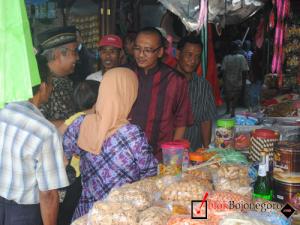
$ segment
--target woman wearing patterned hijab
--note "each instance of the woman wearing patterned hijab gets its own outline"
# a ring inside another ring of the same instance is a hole
[[[116,187],[139,180],[145,177],[156,175],[157,167],[157,162],[148,143],[144,132],[137,126],[129,123],[127,118],[136,99],[138,88],[138,81],[134,72],[126,68],[115,68],[106,72],[99,89],[98,98],[96,104],[96,113],[80,117],[73,122],[68,128],[64,135],[63,144],[66,157],[70,159],[73,154],[79,155],[81,159],[80,166],[83,188],[81,198],[73,216],[73,220],[87,213],[95,201],[104,199],[112,188]]]

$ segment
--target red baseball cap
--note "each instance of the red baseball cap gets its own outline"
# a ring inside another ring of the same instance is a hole
[[[99,48],[100,47],[107,46],[112,46],[118,48],[122,48],[123,46],[122,41],[120,37],[116,35],[111,35],[112,34],[108,35],[104,35],[98,43]]]

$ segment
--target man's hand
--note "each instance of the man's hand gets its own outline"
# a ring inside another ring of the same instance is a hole
[[[43,225],[56,225],[57,223],[57,218],[59,206],[59,200],[58,191],[56,190],[50,190],[48,191],[41,191],[39,192],[40,200],[40,206],[41,214],[43,222]]]

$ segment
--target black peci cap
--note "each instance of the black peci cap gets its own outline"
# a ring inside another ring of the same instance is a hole
[[[44,50],[53,48],[66,44],[74,42],[76,42],[76,30],[75,26],[67,26],[65,27],[59,27],[47,30],[37,35],[37,39],[39,44],[39,52],[40,52]]]

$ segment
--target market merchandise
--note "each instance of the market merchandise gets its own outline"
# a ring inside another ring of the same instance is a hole
[[[183,176],[186,175],[191,176],[199,180],[212,180],[212,176],[210,172],[207,168],[201,168],[203,169],[199,168],[201,169],[187,170],[184,174],[183,172]]]
[[[182,170],[182,166],[184,151],[185,147],[181,144],[178,142],[166,142],[161,145],[163,157],[163,164],[161,169],[160,174],[165,175],[175,175],[180,174]]]
[[[233,215],[230,215],[226,217],[222,220],[220,221],[219,225],[271,225],[270,223],[260,220],[253,218],[250,217],[242,214],[237,214]]]
[[[137,225],[138,223],[138,212],[135,207],[134,207],[130,204],[125,202],[121,203],[103,202],[99,201],[99,202],[94,203],[93,208],[90,210],[88,218],[88,225]]]
[[[168,225],[218,225],[218,221],[208,220],[193,220],[189,215],[187,216],[172,216],[169,220],[167,224]]]
[[[265,152],[261,153],[261,160],[259,164],[258,175],[256,180],[254,186],[253,196],[256,198],[262,198],[268,200],[272,200],[272,190],[270,182],[269,183],[270,179],[267,175],[266,166],[267,163],[266,154],[262,154]]]
[[[162,198],[163,200],[172,201],[189,201],[197,199],[202,196],[204,195],[204,193],[212,190],[212,185],[207,183],[205,185],[200,181],[191,180],[183,181],[185,180],[177,182],[176,182],[169,186],[165,188],[163,192],[162,193]]]
[[[139,214],[139,225],[165,225],[171,215],[168,209],[154,206],[147,209]]]
[[[227,149],[229,148],[233,148],[234,146],[234,131],[235,121],[232,119],[220,119],[218,120],[217,121],[217,127],[215,133],[215,144],[217,148]]]
[[[88,214],[85,215],[79,218],[74,221],[73,221],[71,225],[87,225],[88,221]]]
[[[152,201],[151,200],[150,196],[146,193],[138,189],[133,188],[129,188],[126,186],[122,187],[113,189],[109,194],[106,200],[110,202],[120,203],[124,203],[124,202],[132,204],[137,210],[143,210],[149,207],[150,207]]]

